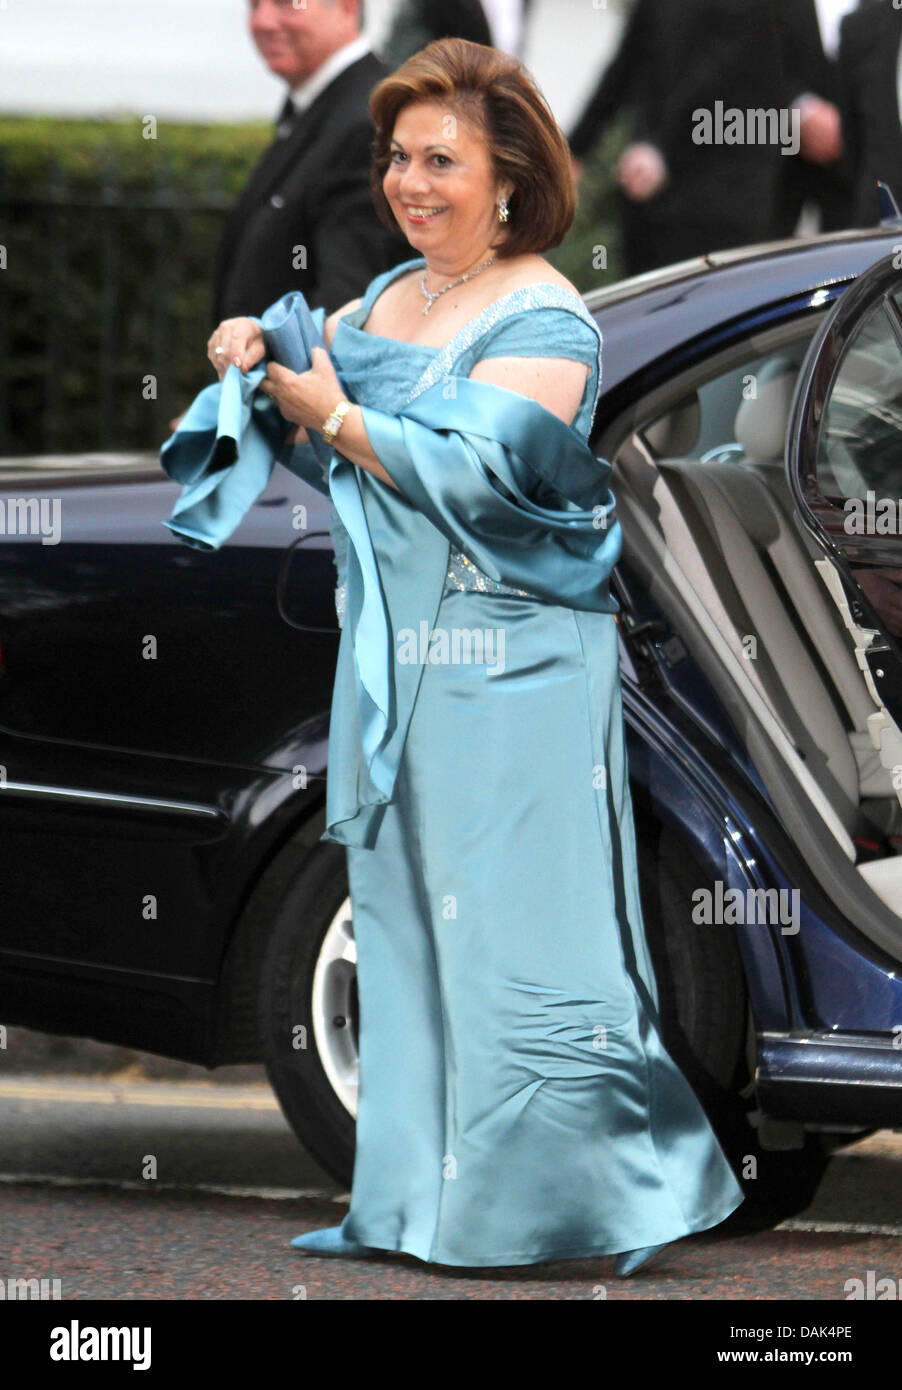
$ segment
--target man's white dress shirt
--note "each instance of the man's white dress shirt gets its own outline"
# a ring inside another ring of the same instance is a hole
[[[516,57],[520,57],[524,38],[524,23],[523,0],[481,0],[492,37],[493,46]]]
[[[815,0],[815,4],[823,47],[828,58],[835,60],[838,54],[841,22],[845,15],[857,8],[857,0]]]
[[[370,44],[363,36],[359,36],[334,52],[311,74],[291,90],[281,117],[278,132],[282,137],[290,131],[289,100],[294,114],[306,110],[316,97],[344,70],[372,50]]]

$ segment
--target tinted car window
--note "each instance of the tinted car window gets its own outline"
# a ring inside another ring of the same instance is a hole
[[[781,459],[792,395],[810,335],[801,340],[753,355],[699,385],[698,389],[643,433],[657,456],[695,458],[714,463],[734,458],[750,457],[769,461]]]
[[[902,487],[902,351],[885,308],[877,306],[862,322],[852,336],[827,400],[818,444],[817,475],[819,488],[823,495],[832,499],[865,498],[870,490],[878,497],[898,496]]]

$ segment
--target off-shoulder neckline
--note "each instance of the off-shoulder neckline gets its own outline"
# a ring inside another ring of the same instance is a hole
[[[518,286],[492,301],[476,314],[473,319],[456,331],[445,343],[438,347],[372,333],[361,326],[348,321],[366,307],[365,323],[369,318],[375,303],[382,293],[399,275],[402,270],[411,271],[414,267],[426,265],[426,258],[416,258],[410,261],[401,263],[385,274],[389,275],[369,304],[365,296],[358,307],[340,318],[335,330],[335,335],[343,325],[375,341],[390,342],[436,354],[444,352],[463,333],[470,329],[484,316],[512,297],[525,291],[542,287],[553,289],[575,301],[579,308],[573,310],[588,321],[593,322],[581,296],[567,287],[551,281],[537,281]]]

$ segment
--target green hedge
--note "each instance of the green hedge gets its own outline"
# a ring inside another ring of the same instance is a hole
[[[116,120],[101,120],[0,116],[0,146],[10,179],[23,188],[47,183],[55,167],[86,187],[95,187],[105,166],[115,166],[122,184],[137,190],[154,188],[162,174],[184,189],[223,189],[233,197],[241,190],[248,168],[271,137],[271,125],[265,122],[237,125],[158,122],[155,138],[145,138],[144,131],[150,128],[138,117]]]
[[[168,423],[212,377],[202,350],[210,328],[213,259],[226,216],[272,131],[270,124],[208,125],[159,123],[155,138],[144,138],[141,118],[106,121],[0,117],[0,242],[6,249],[6,269],[0,273],[0,454],[156,448],[168,434]],[[605,173],[618,143],[616,135],[582,183],[578,218],[565,244],[548,256],[583,291],[617,278],[619,263],[610,183]],[[607,270],[592,267],[597,246],[606,246]]]
[[[2,352],[0,365],[0,452],[17,454],[107,448],[155,448],[168,435],[168,423],[212,377],[202,350],[209,331],[212,261],[226,214],[271,135],[266,123],[236,126],[159,123],[155,138],[143,138],[147,125],[138,118],[104,121],[6,117],[0,119],[0,237],[7,248],[7,270],[0,276]]]

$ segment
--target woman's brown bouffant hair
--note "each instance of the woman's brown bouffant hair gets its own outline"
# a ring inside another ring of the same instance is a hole
[[[405,106],[421,101],[436,103],[476,125],[484,135],[496,175],[513,184],[508,223],[499,225],[498,258],[544,251],[560,244],[574,220],[576,201],[568,143],[530,73],[518,60],[492,47],[449,37],[430,43],[376,85],[368,103],[376,130],[369,178],[377,212],[384,224],[396,232],[399,226],[381,186],[391,159],[391,142],[396,119]]]

